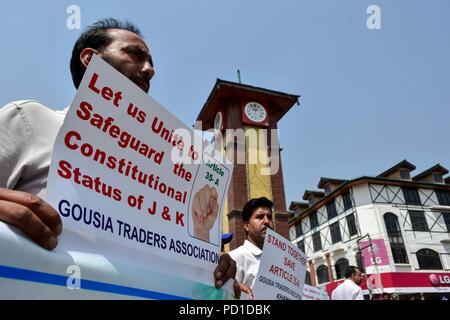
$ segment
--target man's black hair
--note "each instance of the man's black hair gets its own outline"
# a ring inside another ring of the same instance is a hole
[[[355,266],[348,266],[345,273],[345,278],[349,279],[350,277],[351,279],[352,275],[356,274],[356,270],[358,269],[358,270],[360,269]]]
[[[242,216],[244,222],[248,222],[253,213],[256,208],[261,207],[265,207],[269,208],[272,212],[273,202],[265,197],[261,197],[259,198],[255,198],[248,201],[245,205],[243,209]]]
[[[87,27],[85,31],[79,37],[74,46],[70,63],[70,68],[74,85],[78,89],[80,83],[82,79],[86,69],[81,62],[80,57],[81,52],[86,48],[92,48],[98,51],[101,51],[111,43],[113,39],[109,35],[107,30],[114,29],[120,29],[132,32],[142,37],[141,33],[137,26],[127,21],[122,21],[112,18],[105,18],[107,19],[102,19]]]

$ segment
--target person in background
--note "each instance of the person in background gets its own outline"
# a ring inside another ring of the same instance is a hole
[[[359,268],[352,266],[348,266],[345,274],[346,280],[333,290],[331,297],[331,300],[364,300],[364,299],[360,285],[362,281],[362,277]]]
[[[382,300],[392,300],[391,297],[391,295],[389,293],[385,292],[382,294]]]
[[[394,293],[391,295],[391,300],[400,300],[400,298],[398,294]]]

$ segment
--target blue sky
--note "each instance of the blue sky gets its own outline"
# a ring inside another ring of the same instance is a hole
[[[73,4],[80,6],[82,28],[102,17],[126,18],[136,23],[142,30],[151,49],[156,70],[150,95],[188,124],[192,124],[218,78],[237,82],[236,69],[240,69],[243,83],[303,96],[300,106],[295,106],[279,123],[287,204],[294,200],[300,200],[305,189],[315,189],[321,176],[350,179],[363,175],[376,175],[405,158],[416,165],[418,173],[437,163],[450,168],[450,26],[448,19],[450,4],[449,0],[401,0],[391,1],[341,0],[275,1],[261,0],[119,1],[14,1],[0,0],[0,31],[3,44],[0,53],[0,106],[12,100],[35,99],[55,109],[61,109],[70,103],[75,93],[69,71],[69,61],[72,47],[81,31],[66,29],[67,7]],[[381,8],[381,30],[368,30],[366,9],[373,3]]]

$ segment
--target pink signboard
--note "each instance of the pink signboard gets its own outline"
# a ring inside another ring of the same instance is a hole
[[[369,240],[365,240],[360,242],[360,246],[362,254],[364,261],[364,266],[367,267],[376,265],[381,266],[389,265],[389,261],[386,247],[383,239],[373,239],[371,248]]]

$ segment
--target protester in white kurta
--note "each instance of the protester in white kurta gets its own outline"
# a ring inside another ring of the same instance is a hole
[[[273,229],[272,212],[273,202],[264,197],[249,200],[245,205],[242,211],[243,224],[246,235],[246,239],[243,245],[228,253],[236,263],[237,270],[236,279],[241,284],[241,290],[247,293],[250,299],[254,299],[252,289],[256,279],[260,264],[260,258],[262,251],[267,228]]]
[[[54,111],[34,101],[23,101],[8,104],[0,110],[0,220],[17,228],[35,242],[49,250],[55,248],[58,242],[57,237],[62,233],[62,222],[58,212],[47,203],[44,199],[50,162],[54,141],[63,121],[64,115]],[[70,63],[73,84],[78,88],[91,58],[96,55],[103,59],[132,81],[144,91],[148,92],[150,85],[150,80],[154,74],[152,58],[150,52],[137,27],[130,23],[108,18],[99,21],[88,27],[80,36],[74,46]]]

